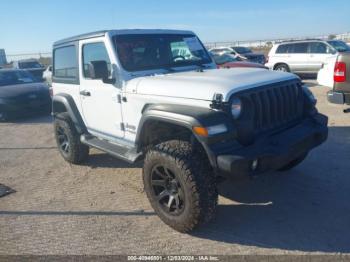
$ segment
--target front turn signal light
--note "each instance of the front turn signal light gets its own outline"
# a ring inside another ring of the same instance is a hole
[[[204,137],[208,137],[208,132],[207,128],[198,126],[197,126],[193,127],[194,134],[195,133],[200,136]]]

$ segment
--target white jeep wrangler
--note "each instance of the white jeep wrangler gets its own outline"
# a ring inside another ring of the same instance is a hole
[[[143,180],[145,190],[153,208],[163,221],[178,231],[187,232],[210,220],[214,215],[218,199],[217,178],[221,176],[253,175],[271,170],[287,170],[299,164],[311,149],[325,141],[327,137],[327,118],[317,112],[312,94],[302,84],[299,78],[289,73],[268,71],[264,69],[251,68],[217,69],[203,45],[193,32],[170,30],[114,30],[96,32],[68,38],[53,44],[53,109],[55,134],[59,150],[64,159],[72,163],[80,163],[88,157],[90,146],[132,163],[143,160]]]

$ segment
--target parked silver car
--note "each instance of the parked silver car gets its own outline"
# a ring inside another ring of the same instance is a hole
[[[350,47],[340,40],[333,40],[325,41],[315,39],[317,40],[306,40],[283,42],[274,45],[270,51],[268,56],[266,66],[273,70],[277,70],[282,71],[298,73],[317,73],[322,67],[325,62],[332,57],[337,55],[342,52],[350,51]]]

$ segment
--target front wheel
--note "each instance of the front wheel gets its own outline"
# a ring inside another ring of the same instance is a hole
[[[76,130],[76,129],[68,114],[66,113],[60,113],[55,117],[54,122],[54,128],[56,141],[59,151],[62,156],[66,161],[74,164],[78,164],[84,161],[88,157],[89,153],[89,147],[85,145],[80,142],[80,136]]]
[[[182,232],[188,232],[192,230],[200,224],[208,222],[213,218],[216,208],[218,199],[218,195],[216,185],[216,180],[206,157],[202,152],[197,152],[192,148],[191,144],[185,141],[173,140],[159,144],[150,150],[146,156],[143,169],[143,180],[146,193],[151,205],[162,221],[176,230]]]

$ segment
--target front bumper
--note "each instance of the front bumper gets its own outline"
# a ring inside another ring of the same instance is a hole
[[[328,124],[328,117],[318,114],[312,118],[307,119],[298,125],[294,127],[277,134],[262,138],[249,146],[236,149],[228,154],[220,155],[217,156],[217,166],[220,172],[227,176],[252,175],[268,171],[276,170],[281,168],[289,163],[322,143],[327,139],[328,133],[327,122]],[[253,165],[253,161],[257,161],[257,166]]]
[[[332,91],[328,91],[327,96],[327,98],[330,103],[337,104],[350,104],[350,93],[347,93],[339,92],[331,90]]]

